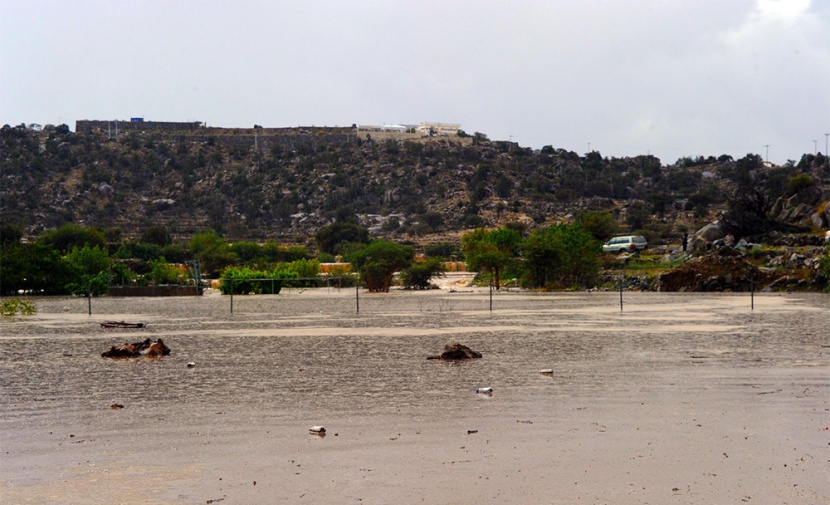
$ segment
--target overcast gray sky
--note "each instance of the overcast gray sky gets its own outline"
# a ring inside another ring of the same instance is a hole
[[[688,0],[406,1],[102,0],[0,0],[0,124],[67,123],[73,130],[76,119],[126,119],[136,116],[162,121],[200,121],[226,127],[419,123],[423,121],[460,123],[464,130],[537,148],[547,145],[583,153],[596,149],[604,156],[656,155],[667,165],[684,156],[758,153],[779,164],[824,149],[830,127],[830,0]]]

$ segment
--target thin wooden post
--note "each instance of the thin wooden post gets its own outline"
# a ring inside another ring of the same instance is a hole
[[[233,280],[231,277],[230,282],[230,309],[231,315],[233,312],[233,297],[234,293],[233,286]]]
[[[754,310],[754,288],[755,282],[754,284],[754,279],[751,279],[751,310]]]
[[[623,310],[623,279],[621,276],[619,283],[619,289],[620,303],[620,307],[621,313]]]
[[[356,313],[359,314],[359,293],[360,277],[360,273],[358,272],[357,280],[356,285]]]
[[[494,288],[492,280],[489,285],[489,309],[492,313],[493,307],[493,290]]]

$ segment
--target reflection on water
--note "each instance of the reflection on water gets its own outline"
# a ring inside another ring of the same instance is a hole
[[[721,370],[828,366],[828,299],[825,295],[758,296],[751,312],[747,295],[626,294],[625,310],[620,312],[618,294],[553,294],[497,293],[491,313],[487,291],[408,293],[360,296],[360,314],[356,314],[353,290],[320,290],[287,293],[277,296],[235,297],[232,315],[228,297],[115,299],[93,300],[93,316],[86,315],[86,299],[35,299],[39,314],[0,323],[1,444],[19,461],[32,462],[24,472],[5,462],[2,469],[7,482],[39,481],[63,460],[49,463],[54,446],[44,443],[44,433],[78,431],[90,440],[126,438],[133,442],[156,433],[153,424],[163,423],[166,430],[195,430],[220,420],[225,427],[240,432],[268,423],[395,414],[420,419],[447,419],[460,412],[478,412],[481,416],[550,414],[552,402],[566,398],[616,399],[631,393],[741,387],[747,385],[718,379]],[[173,353],[163,359],[111,360],[99,356],[113,344],[162,337]],[[484,353],[484,359],[459,364],[424,360],[455,340]],[[145,330],[104,330],[97,324],[107,319],[148,323]],[[494,387],[499,403],[469,393],[482,386]],[[108,406],[112,403],[127,404],[126,413],[114,421]],[[537,374],[546,367],[555,369],[552,377]]]
[[[663,368],[710,366],[727,359],[731,367],[788,365],[812,360],[809,352],[827,343],[827,313],[819,310],[824,298],[812,295],[798,300],[782,297],[756,298],[756,311],[747,310],[747,296],[703,295],[672,296],[652,294],[630,295],[626,308],[621,314],[614,294],[530,295],[507,293],[496,295],[494,311],[490,313],[487,292],[425,296],[421,293],[363,296],[360,314],[356,314],[352,291],[320,291],[270,297],[235,297],[234,314],[230,313],[228,297],[116,299],[94,300],[94,315],[72,313],[86,308],[79,299],[37,300],[39,315],[3,323],[0,362],[5,423],[57,408],[65,415],[91,404],[127,398],[135,405],[150,403],[156,408],[179,405],[267,404],[352,412],[389,408],[439,408],[461,387],[498,383],[501,390],[521,389],[523,400],[547,393],[546,383],[528,371],[544,368],[557,369],[558,394],[570,394],[569,381],[582,392],[594,386],[604,389]],[[99,353],[121,342],[162,337],[174,353],[161,360],[106,360]],[[484,353],[486,363],[444,364],[422,359],[451,341],[460,341]],[[146,322],[146,330],[104,330],[97,323],[108,319]],[[187,361],[197,361],[196,369],[184,369]]]

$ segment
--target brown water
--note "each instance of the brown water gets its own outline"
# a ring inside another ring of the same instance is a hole
[[[495,294],[491,313],[487,291],[362,294],[357,315],[353,289],[288,292],[277,296],[235,297],[232,315],[228,297],[112,299],[92,300],[92,317],[82,299],[36,299],[38,315],[0,321],[0,503],[246,504],[251,503],[599,503],[604,504],[665,503],[830,504],[830,298],[826,295],[756,295],[754,311],[747,295],[626,293],[623,313],[616,293],[540,294],[506,292]],[[110,360],[99,356],[113,344],[163,337],[173,354],[160,360]],[[482,360],[448,363],[423,359],[455,340],[484,353]],[[103,330],[98,323],[109,319],[148,323],[145,330]],[[308,434],[309,425],[324,425],[329,433],[323,438]],[[476,387],[493,387],[492,397],[475,394]],[[537,373],[552,367],[553,377]]]

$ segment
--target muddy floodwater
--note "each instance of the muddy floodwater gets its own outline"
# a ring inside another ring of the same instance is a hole
[[[212,293],[202,297],[93,299],[91,317],[85,298],[34,299],[38,314],[0,321],[0,501],[4,504],[413,504],[828,504],[830,494],[830,297],[816,294],[766,294],[754,297],[754,311],[748,294],[626,293],[622,312],[618,293],[496,293],[475,289],[360,295],[358,314],[354,289],[292,290],[276,296],[235,296],[231,314],[229,298]],[[161,337],[173,353],[161,359],[107,359],[100,356],[113,345]],[[456,341],[484,354],[481,359],[455,363],[424,359]],[[147,323],[146,329],[114,330],[99,327],[106,320]],[[315,424],[326,427],[325,437],[308,433]],[[480,387],[493,388],[492,396],[475,393]]]

